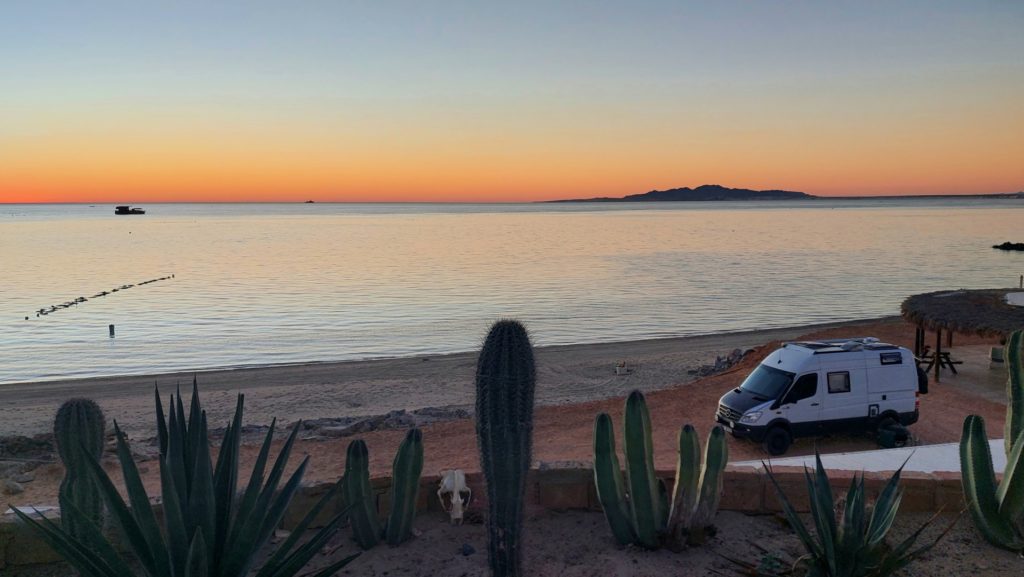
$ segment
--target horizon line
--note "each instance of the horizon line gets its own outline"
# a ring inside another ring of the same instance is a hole
[[[148,204],[428,204],[447,205],[470,204],[539,204],[565,202],[584,202],[591,201],[604,203],[626,198],[624,197],[600,197],[572,198],[548,200],[526,200],[522,201],[504,200],[454,201],[398,200],[362,201],[309,199],[305,200],[222,200],[199,201],[173,200],[139,201]],[[998,196],[1012,196],[1024,193],[1024,188],[1018,191],[970,193],[933,193],[882,195],[815,195],[809,192],[807,198],[799,199],[771,200],[770,202],[784,202],[796,200],[813,200],[822,199],[845,200],[913,198],[980,198]],[[119,205],[119,201],[32,202],[16,202],[0,201],[0,205]],[[625,201],[631,203],[698,202],[717,202],[715,201],[660,201]],[[742,200],[725,200],[720,202],[745,202]]]

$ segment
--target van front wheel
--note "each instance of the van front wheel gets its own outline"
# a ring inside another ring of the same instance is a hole
[[[769,430],[764,439],[764,448],[770,455],[775,456],[783,455],[788,449],[792,441],[792,438],[789,432],[781,427],[774,427]]]

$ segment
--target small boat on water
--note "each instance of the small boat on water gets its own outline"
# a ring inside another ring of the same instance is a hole
[[[116,206],[115,210],[115,214],[120,215],[138,215],[145,214],[145,210],[141,208],[126,206]]]

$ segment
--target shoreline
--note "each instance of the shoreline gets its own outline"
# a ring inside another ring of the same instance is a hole
[[[86,383],[99,380],[108,381],[114,379],[166,378],[175,377],[181,379],[185,376],[243,371],[331,365],[339,366],[349,364],[394,361],[405,359],[432,358],[440,358],[470,354],[476,354],[478,349],[460,351],[419,354],[404,356],[373,356],[355,359],[335,360],[317,360],[259,364],[248,364],[202,367],[168,371],[102,375],[57,377],[23,381],[0,382],[0,395],[5,387],[29,386],[44,386],[54,384]],[[779,327],[766,329],[755,329],[706,333],[681,336],[660,337],[626,340],[585,342],[534,346],[535,351],[589,347],[597,346],[638,345],[649,343],[683,341],[720,337],[736,337],[781,331],[809,331],[874,322],[883,322],[900,318],[898,314],[883,316]]]
[[[53,413],[66,398],[85,396],[98,402],[111,422],[116,419],[121,427],[137,439],[155,435],[152,413],[154,385],[158,385],[165,400],[178,384],[187,387],[195,376],[213,428],[230,417],[236,393],[246,393],[246,423],[269,423],[274,416],[283,422],[375,416],[399,410],[443,408],[455,410],[473,408],[474,376],[477,350],[456,353],[348,361],[334,361],[107,377],[97,377],[0,384],[0,436],[17,435],[31,436],[49,431]],[[566,405],[625,395],[631,390],[655,391],[700,379],[699,369],[738,349],[744,351],[774,341],[792,339],[809,332],[873,323],[900,321],[899,317],[887,317],[695,336],[535,347],[538,369],[537,406]],[[635,369],[628,375],[615,375],[614,365],[623,360]]]

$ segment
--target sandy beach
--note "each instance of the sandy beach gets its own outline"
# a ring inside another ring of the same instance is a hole
[[[115,420],[136,439],[155,435],[153,412],[153,386],[157,384],[166,398],[178,384],[188,389],[196,375],[212,425],[228,421],[237,392],[246,394],[246,423],[267,424],[274,416],[286,424],[299,420],[376,415],[399,409],[412,410],[427,407],[471,408],[474,400],[474,375],[477,350],[458,354],[279,366],[0,385],[0,435],[35,435],[51,431],[51,418],[63,401],[72,397],[89,397],[101,405],[109,421]],[[545,347],[535,349],[538,366],[537,403],[542,406],[570,404],[621,396],[636,388],[646,392],[689,383],[699,376],[690,372],[738,349],[745,351],[772,341],[792,339],[809,332],[838,328],[868,322],[860,321],[690,337]],[[619,361],[628,362],[630,374],[616,375],[614,368]]]

